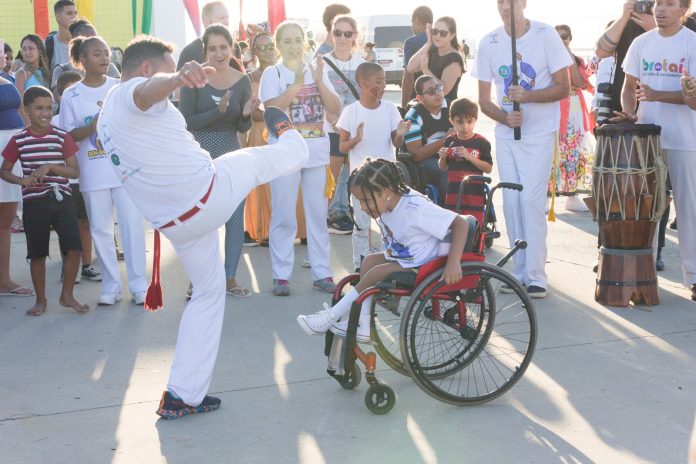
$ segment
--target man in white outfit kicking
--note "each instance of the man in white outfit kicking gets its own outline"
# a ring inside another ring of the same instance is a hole
[[[167,389],[163,394],[157,414],[169,420],[191,413],[212,411],[220,406],[220,399],[207,395],[220,341],[225,302],[225,273],[219,250],[218,231],[252,189],[275,178],[298,171],[307,162],[308,154],[305,142],[281,110],[267,107],[265,117],[269,133],[278,138],[278,143],[270,146],[243,149],[212,160],[187,131],[184,119],[167,97],[179,87],[203,87],[214,69],[192,62],[186,63],[177,73],[171,46],[153,37],[133,39],[124,52],[122,83],[111,90],[105,100],[98,123],[99,139],[123,182],[123,186],[147,220],[170,240],[196,290],[182,317],[176,348]]]

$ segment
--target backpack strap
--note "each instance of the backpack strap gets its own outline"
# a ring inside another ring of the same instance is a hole
[[[332,60],[328,59],[326,55],[321,58],[323,58],[324,62],[328,64],[332,69],[333,71],[337,73],[340,78],[344,81],[349,88],[354,97],[358,100],[361,98],[359,94],[352,83],[338,68]]]

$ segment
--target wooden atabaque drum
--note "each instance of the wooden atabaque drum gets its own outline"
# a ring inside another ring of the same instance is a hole
[[[661,127],[656,125],[619,124],[601,126],[596,129],[597,145],[593,168],[593,200],[590,205],[594,218],[598,223],[602,245],[596,283],[595,300],[607,306],[628,306],[632,300],[635,304],[648,305],[659,304],[657,284],[652,245],[656,228],[666,205],[666,167],[661,155],[660,138]]]

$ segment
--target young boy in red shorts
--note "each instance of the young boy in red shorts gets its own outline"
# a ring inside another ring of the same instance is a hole
[[[86,313],[90,308],[74,298],[73,289],[82,250],[76,215],[68,179],[79,177],[79,170],[75,156],[78,148],[68,133],[51,125],[53,110],[53,94],[44,87],[38,86],[27,89],[23,97],[24,110],[30,121],[30,125],[14,135],[2,153],[4,159],[0,168],[0,177],[7,182],[21,185],[24,204],[23,220],[27,243],[27,258],[30,262],[31,275],[36,295],[36,305],[27,311],[27,315],[40,316],[45,312],[47,305],[45,286],[45,263],[49,250],[51,227],[58,235],[63,256],[64,280],[59,302],[62,306],[72,308],[79,313]],[[14,176],[11,171],[17,160],[22,164],[23,177]]]

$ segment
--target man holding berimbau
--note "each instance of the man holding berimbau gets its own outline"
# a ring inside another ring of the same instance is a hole
[[[497,5],[503,25],[481,39],[472,74],[479,82],[479,105],[484,113],[496,121],[496,155],[501,181],[520,183],[525,187],[522,192],[504,189],[504,214],[511,248],[517,238],[527,240],[528,247],[515,253],[513,275],[527,286],[527,291],[532,298],[545,298],[547,293],[547,276],[545,271],[547,226],[544,212],[547,188],[560,121],[560,100],[568,97],[570,89],[567,67],[573,63],[554,27],[524,18],[525,0],[498,0]],[[519,84],[513,84],[512,47],[516,46],[515,61]],[[491,94],[492,83],[496,83],[497,99],[493,102]],[[521,132],[520,140],[515,140],[515,132]]]

